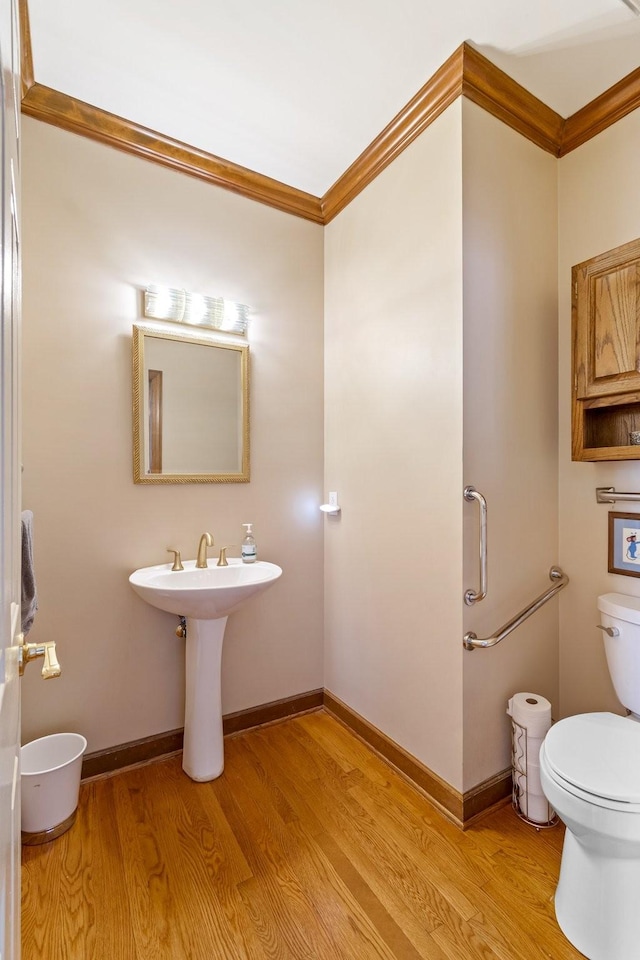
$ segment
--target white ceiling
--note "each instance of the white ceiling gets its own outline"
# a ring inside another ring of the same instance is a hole
[[[568,116],[640,65],[640,18],[619,0],[404,0],[179,0],[29,0],[35,81],[320,197],[465,39],[505,71],[563,116]]]

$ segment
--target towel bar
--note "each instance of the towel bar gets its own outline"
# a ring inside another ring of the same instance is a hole
[[[596,499],[598,503],[614,503],[617,501],[640,502],[640,493],[628,492],[616,492],[615,487],[598,487],[596,490]]]

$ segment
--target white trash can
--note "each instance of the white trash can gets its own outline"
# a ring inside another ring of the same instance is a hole
[[[81,735],[74,733],[59,733],[37,739],[21,747],[20,753],[21,769],[21,789],[22,843],[29,845],[43,843],[58,837],[72,826],[75,820],[79,793],[82,759],[88,741]]]

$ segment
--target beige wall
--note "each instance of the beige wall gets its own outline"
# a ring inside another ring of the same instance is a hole
[[[325,685],[456,788],[466,790],[510,765],[510,727],[505,713],[508,696],[531,688],[558,703],[558,609],[549,604],[498,649],[464,653],[461,638],[467,628],[487,636],[547,587],[549,566],[558,562],[557,479],[557,195],[556,160],[469,102],[459,100],[327,228],[325,249],[326,489],[338,489],[344,513],[338,520],[328,519],[325,537]],[[490,501],[490,589],[488,599],[471,610],[462,604],[464,588],[477,584],[477,509],[461,500],[464,483],[475,484]],[[464,576],[460,543],[464,518]]]
[[[192,558],[201,532],[211,530],[218,545],[240,544],[242,522],[254,521],[259,555],[283,565],[284,574],[276,586],[229,619],[223,659],[223,710],[229,712],[322,686],[322,521],[317,507],[322,493],[322,228],[27,118],[23,123],[24,396],[23,501],[35,514],[35,557],[40,607],[30,640],[57,640],[63,675],[58,681],[42,683],[37,665],[30,665],[23,686],[23,739],[63,729],[83,731],[92,751],[183,725],[183,644],[174,636],[175,618],[152,609],[134,595],[126,580],[135,567],[167,561],[166,546],[175,546]],[[132,484],[131,327],[140,316],[140,289],[153,281],[247,302],[255,310],[250,336],[252,359],[252,478],[250,484],[142,486]]]
[[[488,501],[488,593],[485,600],[464,610],[464,629],[488,638],[550,585],[548,570],[558,559],[557,475],[557,160],[466,99],[463,103],[464,336],[464,482],[480,490]],[[464,653],[464,788],[469,788],[510,766],[510,724],[505,712],[508,698],[520,690],[532,690],[550,699],[556,712],[558,707],[558,600],[549,603],[495,648]],[[476,504],[464,504],[464,587],[478,588],[478,509]]]
[[[461,576],[462,554],[462,255],[461,104],[459,99],[325,229],[325,489],[339,492],[342,516],[325,520],[325,687],[454,786],[460,787],[462,764],[462,645]]]
[[[611,688],[596,620],[596,596],[607,589],[640,595],[639,581],[606,574],[607,507],[595,504],[595,486],[640,490],[638,464],[575,464],[570,461],[570,265],[639,236],[640,213],[634,166],[640,143],[640,112],[631,115],[558,162],[473,105],[459,99],[324,230],[326,406],[324,490],[322,477],[323,229],[28,119],[23,125],[24,381],[24,506],[34,510],[40,609],[31,640],[57,639],[65,674],[53,684],[41,683],[37,666],[30,667],[23,684],[24,739],[65,728],[87,733],[90,751],[182,725],[183,646],[173,637],[174,619],[144,605],[129,589],[126,576],[134,567],[163,561],[169,544],[192,556],[201,531],[211,528],[218,544],[239,543],[241,522],[254,521],[260,555],[282,564],[286,574],[272,590],[230,619],[222,668],[225,713],[324,685],[455,787],[465,790],[509,765],[506,699],[519,689],[533,688],[552,700],[556,716],[594,709],[621,709]],[[147,488],[131,482],[130,330],[140,311],[139,289],[152,280],[252,303],[252,483],[245,485]],[[466,629],[488,635],[546,587],[548,567],[558,560],[571,577],[571,586],[494,651],[463,652],[461,637]],[[460,602],[465,588],[476,583],[476,511],[460,497],[465,482],[485,492],[490,508],[489,598],[469,611]],[[330,489],[339,491],[341,518],[321,518],[316,506]],[[555,350],[556,267],[561,329],[558,381]],[[323,671],[323,532],[326,622]],[[555,442],[559,381],[560,445]]]
[[[560,549],[562,561],[573,581],[561,597],[561,650],[560,673],[562,715],[594,710],[623,711],[612,689],[606,665],[601,633],[595,626],[598,621],[597,595],[611,591],[640,596],[640,580],[607,573],[607,526],[609,509],[638,512],[638,505],[622,503],[610,508],[595,502],[595,489],[599,486],[613,486],[620,490],[640,491],[640,464],[637,460],[623,463],[573,463],[570,458],[570,366],[570,278],[572,265],[640,236],[640,194],[637,176],[640,151],[640,111],[636,111],[559,161],[559,262],[560,428],[559,446],[560,520]]]

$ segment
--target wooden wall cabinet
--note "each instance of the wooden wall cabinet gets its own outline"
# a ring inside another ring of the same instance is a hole
[[[640,431],[640,238],[572,267],[572,460],[585,461],[640,459],[640,445],[631,445],[630,432]]]

